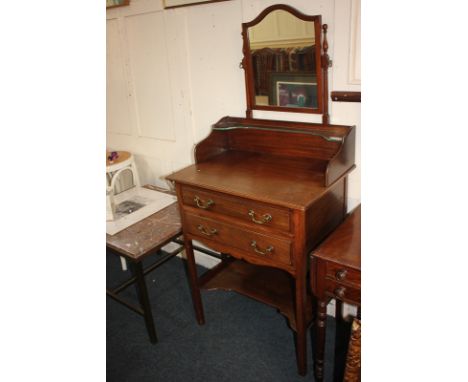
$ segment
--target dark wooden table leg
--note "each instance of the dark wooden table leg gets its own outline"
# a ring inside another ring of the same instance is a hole
[[[184,239],[187,259],[187,265],[193,303],[196,315],[197,320],[200,325],[204,325],[205,321],[203,307],[202,303],[200,290],[199,286],[195,260],[194,255],[192,241],[188,239]]]
[[[295,289],[296,297],[295,295],[296,310],[295,314],[296,318],[296,352],[298,372],[302,376],[306,375],[307,371],[307,331],[305,319],[306,295],[306,290],[305,286],[306,282],[304,277],[298,276],[295,281]]]
[[[141,306],[143,310],[144,314],[143,314],[148,333],[149,333],[150,341],[153,343],[157,343],[158,341],[150,304],[148,295],[147,288],[144,276],[143,267],[141,261],[133,264],[134,265],[136,281],[137,290]]]
[[[343,381],[347,347],[348,342],[349,338],[349,324],[344,320],[343,313],[343,302],[337,298],[335,301],[336,302],[335,319],[334,358],[333,375],[333,381],[339,382]]]
[[[324,381],[324,362],[325,346],[326,330],[327,308],[327,300],[318,299],[317,304],[318,307],[317,312],[315,332],[316,332],[315,341],[315,347],[314,372],[316,381]]]

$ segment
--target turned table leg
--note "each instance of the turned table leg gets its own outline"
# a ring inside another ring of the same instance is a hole
[[[317,306],[318,304],[316,323],[316,327],[315,329],[316,333],[315,344],[316,342],[315,351],[315,359],[314,363],[315,381],[323,381],[324,375],[324,358],[325,348],[326,328],[327,308],[327,304],[326,300],[318,300]]]
[[[192,299],[194,307],[197,320],[200,325],[203,325],[205,322],[204,314],[197,274],[196,266],[193,249],[192,241],[188,239],[184,239],[186,252],[189,281],[191,289]]]

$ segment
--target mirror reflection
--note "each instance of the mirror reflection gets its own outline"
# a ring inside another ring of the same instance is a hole
[[[269,14],[258,24],[248,29],[249,46],[252,66],[254,91],[255,95],[254,100],[256,106],[270,106],[294,108],[309,108],[318,109],[317,94],[317,70],[315,46],[315,30],[313,21],[303,21],[290,13],[283,10],[275,10]]]

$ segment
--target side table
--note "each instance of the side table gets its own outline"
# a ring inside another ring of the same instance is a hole
[[[144,317],[149,336],[152,343],[157,343],[157,336],[145,281],[144,276],[157,268],[168,260],[184,250],[184,246],[177,239],[182,233],[180,218],[177,202],[174,203],[135,224],[130,226],[114,235],[106,235],[106,249],[110,252],[118,256],[122,256],[129,261],[134,269],[134,276],[115,288],[106,290],[107,295],[137,313]],[[144,269],[142,265],[142,260],[147,257],[158,252],[170,242],[174,242],[180,245],[176,250],[166,254],[156,262]],[[135,306],[122,298],[117,294],[119,293],[134,283],[136,283],[140,306]],[[147,188],[159,191],[163,190],[153,186],[144,186]]]
[[[332,298],[354,305],[358,306],[358,311],[360,310],[361,296],[361,210],[359,205],[344,221],[311,255],[311,288],[317,300],[318,310],[317,308],[314,365],[315,381],[324,381],[324,361],[326,326],[326,309],[329,302]]]

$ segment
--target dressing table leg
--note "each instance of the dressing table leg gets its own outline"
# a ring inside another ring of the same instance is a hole
[[[296,313],[295,311],[296,319],[296,353],[297,361],[298,373],[303,376],[306,374],[307,370],[307,348],[306,350],[307,342],[307,337],[306,339],[307,330],[305,320],[305,311],[306,297],[305,278],[298,276],[295,281],[296,305]]]
[[[200,325],[203,325],[205,322],[204,314],[199,285],[193,249],[192,240],[184,239],[185,244],[185,248],[187,259],[187,264],[189,280],[194,307],[197,320]]]

